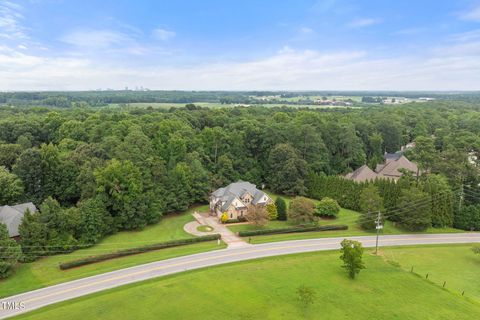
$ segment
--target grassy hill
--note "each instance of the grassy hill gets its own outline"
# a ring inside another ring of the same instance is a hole
[[[356,280],[350,280],[342,268],[337,251],[302,254],[277,257],[220,266],[130,285],[55,305],[18,317],[18,319],[114,319],[282,319],[433,319],[459,319],[476,318],[480,313],[480,303],[476,300],[449,290],[404,269],[387,257],[393,256],[413,260],[419,266],[430,262],[431,254],[425,254],[430,248],[387,248],[383,256],[373,256],[370,251],[366,251],[365,260],[367,269],[363,270]],[[463,282],[476,281],[480,257],[476,257],[464,246],[435,246],[436,264],[448,265],[453,257],[463,261],[475,259],[471,264],[461,263],[461,267],[469,269],[463,274],[451,268],[449,277],[464,278]],[[301,285],[311,286],[316,293],[313,305],[304,310],[296,299],[296,289]]]

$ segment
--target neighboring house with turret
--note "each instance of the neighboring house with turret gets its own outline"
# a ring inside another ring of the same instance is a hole
[[[248,208],[253,205],[265,206],[268,204],[273,203],[273,200],[264,192],[256,188],[256,185],[243,181],[237,181],[239,182],[232,183],[223,188],[219,188],[210,195],[210,213],[216,216],[220,219],[223,213],[227,213],[228,219],[238,219],[246,216]]]

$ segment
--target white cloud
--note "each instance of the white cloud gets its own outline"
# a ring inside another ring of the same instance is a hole
[[[457,34],[454,34],[452,37],[454,40],[463,42],[467,41],[471,41],[476,39],[480,39],[480,29],[474,29],[476,30],[472,30],[465,32]]]
[[[2,1],[0,4],[0,38],[11,40],[28,39],[24,26],[22,24],[23,16],[21,12],[23,8],[19,5],[8,1]]]
[[[299,33],[305,35],[311,34],[314,33],[314,30],[308,27],[302,27],[299,29]]]
[[[400,36],[408,36],[415,35],[426,31],[429,29],[422,27],[412,27],[414,28],[409,28],[398,30],[394,32],[391,33],[391,35]]]
[[[156,28],[158,29],[153,30],[153,36],[158,39],[164,41],[168,40],[176,36],[176,33],[170,30],[160,28]]]
[[[115,31],[109,30],[78,30],[67,34],[62,37],[61,40],[66,43],[72,45],[80,47],[95,48],[107,48],[116,45],[123,45],[127,43],[131,43],[133,40],[127,35],[123,33]]]
[[[349,27],[354,28],[360,28],[369,26],[380,23],[381,22],[379,19],[367,18],[359,18],[351,21],[348,25]]]
[[[480,22],[480,5],[475,7],[474,7],[467,11],[461,13],[460,16],[461,19],[469,21],[473,21]]]
[[[122,88],[126,86],[142,86],[154,89],[200,90],[477,90],[480,82],[480,42],[470,42],[452,41],[447,45],[427,50],[423,56],[417,55],[387,58],[374,58],[367,52],[357,51],[323,52],[312,50],[297,50],[287,47],[270,56],[249,61],[208,63],[177,67],[162,67],[154,64],[133,66],[120,63],[116,61],[108,62],[96,60],[92,58],[70,57],[48,57],[30,54],[4,46],[0,46],[0,90],[87,90],[99,88]]]

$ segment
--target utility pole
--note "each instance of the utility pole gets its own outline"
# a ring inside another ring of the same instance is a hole
[[[384,228],[383,227],[381,223],[381,213],[379,210],[378,213],[376,221],[375,220],[376,226],[376,247],[375,252],[376,256],[378,252],[378,247],[379,233],[380,229]]]
[[[464,187],[463,180],[461,186],[459,193],[459,212],[463,211],[462,210],[462,205],[464,197]]]

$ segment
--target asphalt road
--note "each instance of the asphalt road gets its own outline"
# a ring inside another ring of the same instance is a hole
[[[338,238],[328,238],[288,241],[245,246],[244,247],[225,249],[175,258],[141,265],[64,283],[9,297],[0,300],[0,319],[6,318],[62,301],[131,283],[191,270],[233,262],[265,257],[305,252],[340,249],[340,243],[345,237]],[[451,244],[480,242],[480,233],[465,233],[461,234],[423,234],[401,235],[385,235],[380,237],[379,246],[394,246],[428,244]],[[375,247],[375,236],[348,237],[347,238],[360,241],[364,247]]]

